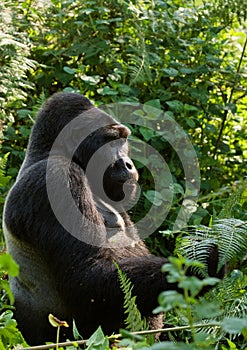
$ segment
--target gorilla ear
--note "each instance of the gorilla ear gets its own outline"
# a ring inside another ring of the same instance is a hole
[[[115,124],[117,125],[112,125],[113,130],[114,129],[118,129],[117,130],[119,133],[119,137],[122,138],[127,138],[131,133],[130,129],[125,126],[121,124]]]

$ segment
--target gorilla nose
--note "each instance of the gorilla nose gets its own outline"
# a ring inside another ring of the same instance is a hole
[[[122,171],[122,175],[127,178],[125,180],[132,178],[132,179],[137,180],[138,180],[138,174],[136,169],[132,161],[128,157],[125,157],[121,158],[116,161],[115,165],[118,169]]]
[[[129,158],[125,157],[127,158],[121,158],[117,160],[115,164],[116,164],[116,166],[120,169],[125,169],[129,171],[131,171],[134,167],[133,163],[132,162]]]

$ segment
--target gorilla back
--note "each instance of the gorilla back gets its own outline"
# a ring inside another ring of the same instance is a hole
[[[162,327],[162,316],[152,315],[152,310],[157,306],[157,296],[162,290],[173,289],[178,287],[168,283],[165,275],[161,273],[161,266],[168,261],[164,258],[156,257],[150,254],[144,243],[140,240],[134,226],[124,208],[124,203],[133,200],[136,190],[137,172],[128,155],[127,137],[130,133],[129,129],[119,123],[110,116],[98,110],[82,95],[71,93],[59,93],[51,97],[40,110],[31,134],[24,162],[21,168],[16,181],[7,198],[4,211],[4,232],[6,239],[7,249],[20,266],[20,272],[18,277],[11,279],[10,284],[15,297],[16,317],[20,329],[29,344],[37,344],[46,341],[54,341],[56,331],[48,322],[49,312],[69,323],[70,327],[63,329],[63,339],[72,338],[72,320],[74,319],[81,336],[88,337],[100,324],[107,335],[124,326],[123,297],[119,284],[116,268],[113,262],[117,262],[122,270],[128,275],[134,285],[133,293],[137,296],[137,305],[143,316],[147,317],[151,328]]]

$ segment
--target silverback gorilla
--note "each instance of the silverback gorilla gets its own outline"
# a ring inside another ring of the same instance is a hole
[[[139,237],[122,203],[134,196],[138,174],[128,155],[127,137],[130,133],[129,129],[116,121],[112,117],[96,108],[83,95],[65,92],[56,94],[45,103],[38,115],[30,137],[25,159],[16,181],[7,198],[4,211],[4,231],[8,250],[20,266],[19,276],[10,280],[15,299],[16,310],[15,315],[20,329],[29,344],[35,344],[54,340],[56,331],[48,322],[49,312],[69,323],[70,328],[63,328],[63,339],[72,338],[72,320],[74,319],[78,329],[83,337],[89,337],[100,324],[107,335],[124,326],[123,299],[114,262],[115,261],[131,280],[134,285],[133,294],[137,296],[137,305],[142,315],[147,318],[151,329],[161,327],[163,321],[161,315],[153,315],[152,310],[157,306],[157,297],[161,291],[178,288],[168,283],[165,275],[161,273],[161,266],[168,261],[164,258],[153,256]],[[217,258],[217,250],[211,252],[209,274],[216,276]],[[99,185],[100,167],[103,167],[103,191]],[[91,171],[86,172],[87,166],[96,153]],[[66,129],[67,124],[72,126]]]

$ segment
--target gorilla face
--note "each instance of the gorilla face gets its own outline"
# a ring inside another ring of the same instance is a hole
[[[138,179],[138,174],[136,169],[133,163],[126,153],[126,156],[121,157],[117,159],[117,161],[110,165],[107,169],[104,175],[103,182],[104,189],[107,196],[109,198],[113,201],[119,201],[124,200],[125,196],[130,197],[127,199],[131,199],[135,196],[136,190],[136,183]]]
[[[80,145],[74,154],[73,161],[80,165],[87,175],[88,180],[93,193],[107,202],[108,200],[116,202],[124,199],[129,200],[133,199],[135,195],[137,186],[136,185],[138,178],[138,173],[132,161],[128,155],[129,153],[127,139],[130,133],[130,130],[122,124],[113,124],[101,128],[89,135]],[[91,166],[90,170],[88,172],[88,164]],[[100,169],[104,169],[103,173]]]

